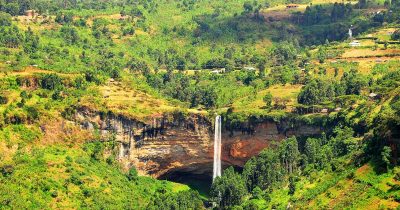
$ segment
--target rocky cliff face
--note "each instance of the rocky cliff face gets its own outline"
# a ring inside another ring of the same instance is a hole
[[[118,158],[127,168],[134,165],[141,174],[146,174],[156,177],[163,177],[175,171],[186,172],[197,174],[211,174],[212,170],[213,154],[213,124],[204,117],[200,115],[193,114],[186,116],[179,114],[172,114],[155,117],[148,122],[142,122],[122,116],[116,116],[112,114],[103,114],[86,110],[80,110],[75,115],[75,121],[84,128],[92,130],[97,129],[104,140],[114,138],[119,144]],[[313,126],[302,125],[295,127],[286,125],[285,123],[278,123],[271,121],[266,121],[255,124],[250,130],[246,129],[227,131],[223,129],[222,140],[222,160],[224,166],[232,165],[241,167],[250,158],[256,155],[263,149],[269,146],[272,140],[280,140],[292,135],[313,135],[321,133],[321,128]]]

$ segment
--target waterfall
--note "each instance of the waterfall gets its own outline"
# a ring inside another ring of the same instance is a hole
[[[352,29],[353,25],[351,25],[348,32],[349,38],[349,39],[353,39],[353,35],[352,37],[353,34]]]
[[[214,153],[213,172],[213,179],[214,179],[219,176],[221,176],[221,116],[218,115],[215,120],[215,128],[214,147]]]

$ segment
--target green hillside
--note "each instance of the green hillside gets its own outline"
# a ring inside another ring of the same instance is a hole
[[[0,0],[0,209],[393,209],[400,208],[400,95],[400,4],[399,0],[385,1],[349,1],[313,0],[309,1],[257,0],[253,1],[201,0]],[[284,122],[294,127],[296,123],[320,126],[324,132],[315,136],[289,136],[282,141],[274,141],[258,155],[253,157],[241,168],[228,168],[213,183],[209,194],[203,191],[209,187],[200,186],[201,194],[187,185],[152,178],[138,172],[134,163],[127,164],[118,160],[119,149],[114,135],[104,140],[97,127],[86,129],[74,122],[78,110],[121,116],[145,123],[151,122],[155,117],[167,115],[199,115],[212,124],[216,113],[223,117],[223,132],[251,133],[258,122]],[[349,38],[349,28],[353,37]]]

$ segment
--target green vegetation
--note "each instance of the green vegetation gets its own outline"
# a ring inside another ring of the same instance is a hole
[[[219,209],[264,209],[307,208],[313,209],[398,208],[400,201],[399,135],[400,125],[400,44],[400,2],[396,1],[364,1],[341,3],[328,1],[238,0],[117,0],[107,1],[85,0],[0,0],[0,209],[49,209],[204,209],[207,202]],[[145,124],[156,116],[197,114],[209,119],[217,113],[223,116],[223,130],[231,135],[240,130],[243,135],[255,135],[255,126],[260,122],[270,121],[283,122],[293,127],[300,124],[320,126],[324,133],[314,136],[292,136],[272,143],[257,156],[250,158],[240,172],[229,168],[213,182],[210,192],[200,194],[188,186],[143,176],[134,166],[118,162],[119,147],[114,133],[105,140],[94,125],[81,126],[74,122],[79,116],[78,110],[126,117]],[[348,33],[350,27],[357,42],[361,46],[349,46]],[[290,2],[294,8],[286,8]]]
[[[31,148],[25,147],[16,152],[10,161],[2,161],[0,180],[2,187],[0,191],[1,198],[0,203],[3,208],[12,208],[14,207],[27,208],[126,208],[141,209],[146,207],[150,208],[147,203],[155,196],[162,196],[164,192],[172,192],[175,186],[168,182],[164,181],[156,181],[150,178],[144,177],[139,177],[131,172],[125,174],[119,169],[114,161],[106,161],[101,154],[102,146],[98,143],[90,143],[81,148],[76,146],[68,147],[61,145],[56,145],[44,148],[40,147]],[[34,141],[33,135],[25,132],[28,130],[14,130],[14,132],[19,132],[24,138]],[[185,194],[180,192],[177,195]],[[198,199],[197,195],[192,196]]]

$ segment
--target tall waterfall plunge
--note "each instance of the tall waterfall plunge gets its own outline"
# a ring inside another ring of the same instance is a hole
[[[221,176],[221,116],[218,115],[215,120],[215,128],[214,147],[214,153],[213,172],[213,181],[216,177]]]

